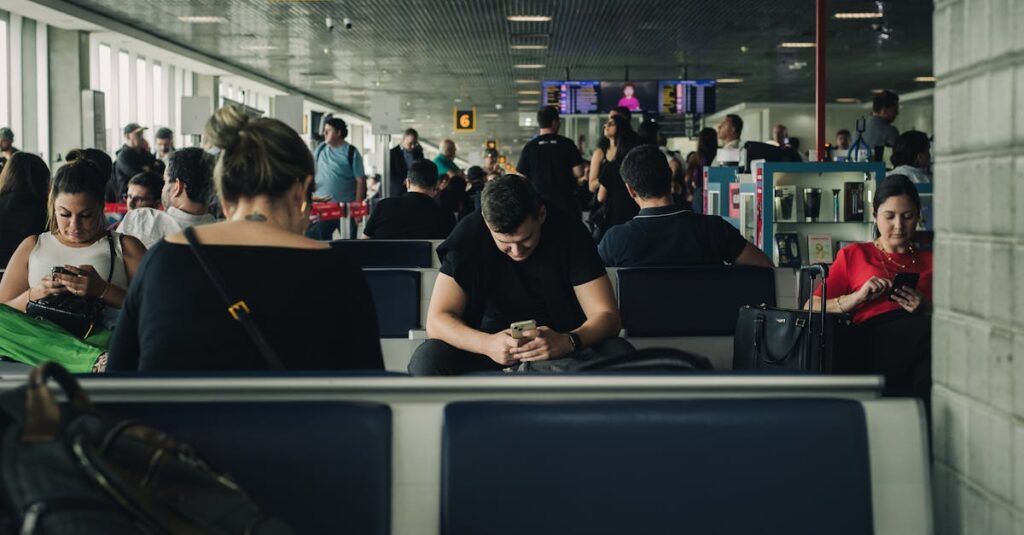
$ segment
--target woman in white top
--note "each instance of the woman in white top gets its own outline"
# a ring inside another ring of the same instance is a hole
[[[899,135],[894,145],[890,161],[894,167],[887,175],[905,175],[915,184],[931,183],[931,174],[929,170],[931,159],[931,142],[925,133],[918,131],[910,130]]]
[[[60,168],[52,181],[48,204],[49,232],[26,238],[14,253],[0,283],[0,355],[33,365],[49,360],[57,361],[76,374],[94,369],[110,338],[110,329],[114,326],[128,286],[146,249],[137,239],[105,230],[103,199],[107,179],[94,164],[76,151],[68,155],[69,163]],[[60,294],[69,294],[102,302],[105,306],[103,324],[83,341],[53,324],[24,314],[29,301]],[[54,267],[61,267],[67,273],[53,273]]]

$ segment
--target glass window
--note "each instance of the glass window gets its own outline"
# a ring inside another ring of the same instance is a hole
[[[153,90],[152,94],[153,98],[153,122],[155,126],[167,126],[166,109],[163,93],[164,86],[163,77],[163,66],[159,63],[154,63],[153,68]]]
[[[139,123],[144,126],[152,126],[150,118],[151,107],[150,106],[150,92],[147,88],[147,73],[148,75],[146,60],[143,58],[136,58],[136,90],[138,111],[137,112],[137,118]]]
[[[130,61],[129,54],[124,51],[119,51],[118,56],[118,70],[119,92],[118,96],[119,106],[119,120],[112,127],[118,130],[136,118],[131,117],[132,111],[132,103],[130,100]]]
[[[9,85],[11,78],[8,71],[8,59],[9,53],[8,48],[7,25],[6,21],[0,20],[0,125],[5,126],[10,123],[9,98]]]

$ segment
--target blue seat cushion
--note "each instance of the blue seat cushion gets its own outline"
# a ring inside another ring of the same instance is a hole
[[[280,517],[297,533],[360,533],[384,535],[390,533],[391,411],[386,405],[349,402],[297,402],[167,402],[99,403],[99,410],[116,417],[137,419],[195,447],[214,468],[232,476],[266,513]]]
[[[386,338],[407,338],[409,330],[421,329],[420,306],[420,273],[416,271],[400,270],[368,270],[364,272],[374,303],[377,315],[380,336]]]
[[[431,268],[432,264],[433,245],[428,241],[391,241],[369,240],[335,240],[330,243],[331,247],[345,251],[346,256],[363,268],[372,267],[380,267]]]
[[[689,266],[666,268],[630,268],[617,270],[619,307],[623,325],[629,337],[718,336],[733,336],[740,308],[745,305],[761,305],[775,306],[775,282],[773,269],[745,266]]]
[[[858,402],[829,399],[722,399],[694,400],[590,402],[459,402],[446,406],[443,436],[442,501],[442,534],[559,534],[692,533],[865,534],[873,532],[868,445],[863,409]]]

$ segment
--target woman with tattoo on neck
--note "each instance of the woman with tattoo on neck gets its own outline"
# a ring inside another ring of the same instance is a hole
[[[276,119],[252,119],[235,106],[218,109],[206,126],[206,137],[219,150],[213,175],[226,221],[192,228],[155,244],[145,258],[128,293],[109,353],[108,370],[258,370],[279,367],[271,363],[277,359],[287,370],[383,369],[375,310],[366,281],[358,267],[326,243],[303,237],[308,227],[315,172],[311,152],[292,129]],[[316,287],[310,292],[311,275],[319,275]]]

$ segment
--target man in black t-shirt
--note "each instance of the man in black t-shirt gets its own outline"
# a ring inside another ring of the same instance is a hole
[[[575,217],[579,217],[580,209],[576,203],[574,194],[580,178],[584,176],[584,161],[573,141],[558,134],[561,125],[558,110],[550,105],[539,110],[537,117],[541,134],[524,145],[517,167],[517,172],[529,178],[537,192],[545,203]]]
[[[153,170],[153,166],[156,160],[155,156],[148,152],[147,143],[143,135],[145,128],[136,123],[130,123],[123,129],[125,144],[118,150],[114,168],[116,182],[114,185],[118,202],[126,195],[130,179],[140,173]]]
[[[404,186],[407,191],[400,196],[381,200],[371,214],[363,232],[366,237],[378,239],[444,239],[450,234],[455,224],[455,219],[452,213],[447,213],[436,201],[438,177],[436,165],[431,160],[415,160],[410,167]]]
[[[427,332],[431,339],[417,349],[408,367],[412,375],[455,375],[477,371],[495,371],[523,363],[562,358],[582,359],[632,350],[628,343],[616,337],[621,323],[611,285],[589,234],[581,221],[544,206],[528,180],[518,175],[508,175],[490,182],[483,191],[481,209],[462,220],[437,251],[442,264],[434,288],[427,316]],[[524,331],[522,339],[513,338],[510,323],[535,320],[537,329]]]
[[[609,228],[598,247],[602,260],[611,267],[710,265],[727,263],[768,267],[772,267],[772,262],[763,252],[745,239],[736,228],[719,216],[695,214],[682,206],[674,205],[671,190],[671,171],[664,154],[655,146],[643,145],[631,150],[624,159],[620,171],[628,192],[642,209],[631,221]]]

